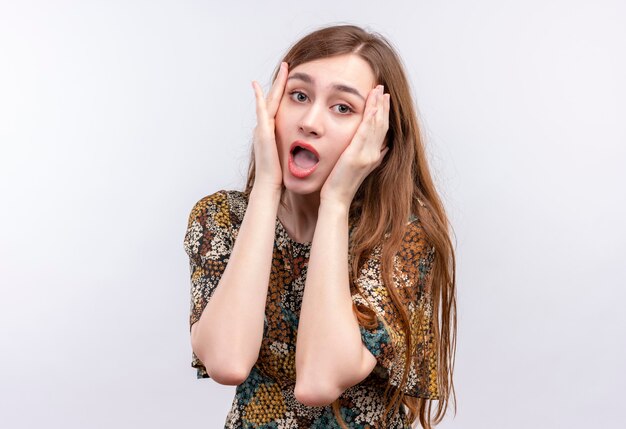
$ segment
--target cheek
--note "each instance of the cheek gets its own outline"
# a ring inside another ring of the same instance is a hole
[[[338,139],[341,143],[342,151],[350,144],[356,133],[361,122],[360,118],[354,121],[349,124],[345,124],[340,130],[338,135]]]
[[[352,121],[346,121],[336,122],[330,131],[327,136],[332,143],[332,149],[327,152],[328,159],[332,161],[332,166],[334,166],[344,151],[350,144],[361,122],[361,117],[357,117]]]
[[[333,164],[334,165],[352,141],[353,137],[356,131],[351,129],[349,130],[345,130],[340,134],[337,135],[334,141],[333,147],[329,154]]]
[[[290,111],[291,111],[287,97],[283,96],[280,102],[274,119],[276,123],[280,122],[280,123],[284,124],[288,122],[290,115]]]

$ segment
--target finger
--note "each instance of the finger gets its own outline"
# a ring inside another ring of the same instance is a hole
[[[379,95],[378,87],[371,89],[366,100],[366,105],[361,123],[357,129],[356,135],[358,135],[360,144],[365,144],[369,136],[374,132],[376,123],[375,119],[378,112],[380,110],[378,101]]]
[[[390,95],[391,94],[388,93],[384,94],[384,99],[385,97],[384,104],[385,116],[388,120],[390,109]]]
[[[379,112],[380,108],[379,103],[379,92],[376,88],[371,91],[370,97],[368,97],[369,105],[370,106],[366,106],[365,112],[360,126],[363,132],[369,132],[373,131],[375,125],[375,121],[376,117]]]
[[[375,112],[377,106],[378,86],[369,91],[366,101],[362,122],[364,122],[368,120],[372,117]]]
[[[379,88],[378,92],[377,105],[377,111],[376,122],[379,124],[383,124],[384,122],[385,108],[384,110],[385,105],[385,101],[384,86],[381,85],[377,88]]]
[[[381,148],[385,145],[385,137],[389,128],[389,118],[390,98],[390,94],[384,94],[384,88],[381,87],[380,96],[378,103],[378,109],[377,114],[375,120],[375,132],[382,144],[378,147]]]
[[[383,95],[382,106],[382,114],[381,112],[382,119],[381,126],[382,124],[384,131],[388,130],[389,126],[389,122],[390,102],[390,94],[388,93]]]
[[[377,103],[378,91],[378,87],[376,87],[371,89],[367,96],[363,116],[350,145],[351,146],[355,146],[357,151],[362,150],[366,145],[369,138],[375,130],[375,123],[374,119],[378,110]]]
[[[268,94],[267,103],[266,103],[268,115],[273,118],[275,115],[283,95],[287,79],[288,71],[288,66],[286,62],[282,62],[276,79],[273,84]]]
[[[384,108],[382,92],[382,86],[378,85],[377,87],[373,89],[372,96],[371,109],[369,113],[363,118],[364,125],[363,130],[368,135],[373,135],[377,130],[382,119],[383,110]]]
[[[375,105],[363,118],[358,128],[356,133],[360,138],[361,143],[365,143],[368,139],[374,132],[376,128],[376,123],[375,118],[378,113],[378,109]]]
[[[265,100],[262,89],[258,82],[254,81],[253,80],[252,85],[255,93],[256,107],[257,122],[260,122],[266,118],[266,107]]]

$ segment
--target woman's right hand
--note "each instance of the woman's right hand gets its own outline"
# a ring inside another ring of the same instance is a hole
[[[275,117],[284,92],[288,73],[288,63],[282,62],[279,71],[266,99],[258,82],[254,81],[252,83],[255,92],[257,124],[254,130],[253,145],[254,149],[255,169],[255,178],[254,187],[261,186],[267,186],[274,190],[280,190],[282,187],[282,172],[279,159],[275,135]]]

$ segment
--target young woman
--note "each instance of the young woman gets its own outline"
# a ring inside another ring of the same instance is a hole
[[[191,266],[191,316],[192,366],[198,369],[198,378],[209,377],[222,384],[237,385],[236,394],[226,422],[226,428],[410,428],[417,419],[425,429],[443,419],[454,391],[452,379],[456,332],[455,259],[444,209],[429,172],[409,85],[397,54],[385,39],[355,26],[336,26],[315,31],[297,42],[282,60],[266,99],[255,81],[257,123],[247,184],[244,191],[221,191],[201,199],[192,209],[184,242]]]

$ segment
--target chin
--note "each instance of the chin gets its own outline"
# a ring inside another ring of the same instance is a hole
[[[290,176],[287,178],[283,175],[283,184],[286,190],[292,193],[300,195],[308,195],[320,192],[321,188],[318,183],[311,181],[303,181]],[[289,175],[291,173],[286,173]]]

